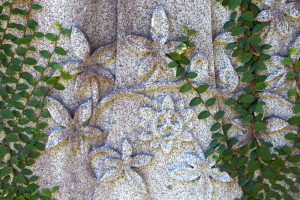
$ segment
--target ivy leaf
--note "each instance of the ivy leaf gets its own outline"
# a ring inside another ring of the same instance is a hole
[[[202,100],[200,97],[195,97],[190,101],[189,105],[192,106],[197,106],[201,104]]]
[[[197,87],[197,91],[200,95],[201,94],[207,91],[209,87],[207,84],[204,84]]]
[[[189,83],[185,83],[187,84],[182,85],[179,91],[181,93],[185,93],[191,90],[192,88],[192,87]]]
[[[241,17],[246,20],[249,21],[254,21],[255,19],[255,18],[252,12],[250,11],[246,11],[242,13]]]
[[[242,97],[238,100],[242,103],[251,103],[255,101],[256,100],[254,96],[252,95],[245,95],[241,96]]]
[[[210,115],[211,114],[207,111],[203,111],[198,115],[198,119],[200,119],[200,120],[208,118]]]
[[[253,55],[250,53],[247,52],[243,53],[240,59],[240,60],[242,63],[246,63],[250,61],[252,59]]]
[[[208,99],[205,103],[206,106],[209,107],[213,106],[216,102],[216,98],[212,98]]]
[[[297,134],[293,133],[289,133],[284,136],[287,140],[292,140],[293,141],[297,139]]]
[[[54,51],[55,53],[61,56],[66,56],[67,54],[67,52],[61,47],[56,47]]]

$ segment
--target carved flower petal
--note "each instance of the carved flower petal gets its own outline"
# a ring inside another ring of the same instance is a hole
[[[122,159],[127,159],[131,157],[132,155],[133,149],[131,143],[126,139],[125,139],[122,144]]]
[[[182,165],[178,165],[173,168],[169,170],[168,175],[169,173],[169,176],[177,180],[182,181],[192,181],[196,179],[202,175],[192,166],[188,164],[180,164]]]
[[[127,169],[126,171],[125,169],[125,175],[127,180],[132,187],[141,193],[146,194],[148,193],[146,185],[144,180],[143,179],[138,173],[131,169]]]
[[[280,0],[262,0],[262,1],[264,4],[265,5],[270,7],[273,6],[276,1],[282,1]]]
[[[71,46],[73,51],[76,56],[82,60],[83,60],[90,56],[90,46],[88,41],[86,37],[80,29],[76,27],[74,27],[72,28],[71,39]]]
[[[224,172],[219,172],[221,171],[217,168],[212,168],[211,171],[212,169],[210,176],[214,179],[221,182],[231,182],[232,180],[232,178],[230,177],[228,173]]]
[[[165,141],[167,142],[162,142],[161,141],[160,146],[162,150],[165,154],[168,154],[172,151],[173,147],[173,141]]]
[[[92,62],[95,63],[96,63],[102,66],[106,66],[112,64],[116,61],[116,43],[114,43],[103,47],[101,47],[94,52],[91,57]]]
[[[213,186],[210,179],[206,176],[201,176],[201,177],[197,184],[202,186],[201,189],[202,198],[200,199],[207,200],[211,200],[213,197]]]
[[[204,155],[200,154],[202,153],[199,154],[195,152],[188,152],[184,154],[184,158],[183,158],[186,162],[186,163],[194,168],[198,168],[204,165],[205,163],[205,159]]]
[[[92,101],[93,100],[89,99],[87,100],[76,109],[74,117],[74,121],[80,125],[84,124],[85,123],[90,119],[92,112]]]
[[[269,10],[264,10],[259,13],[256,18],[257,21],[262,22],[268,22],[274,19],[274,15],[273,11],[268,9]]]
[[[150,163],[153,157],[152,155],[146,154],[141,154],[134,156],[132,159],[132,161],[131,166],[134,167],[142,167]]]
[[[239,77],[236,71],[233,66],[231,61],[227,54],[225,52],[223,48],[215,48],[216,54],[215,60],[215,64],[217,76],[217,81],[216,81],[219,88],[223,89],[227,92],[233,92],[237,87],[239,83]]]
[[[137,75],[139,80],[142,81],[146,80],[147,78],[151,77],[156,69],[157,63],[156,64],[154,58],[150,57],[152,56],[147,56],[143,58],[142,58],[139,63],[141,63],[138,69]]]
[[[47,108],[52,117],[55,122],[64,127],[70,127],[72,123],[72,119],[67,109],[58,101],[52,97],[47,97],[48,101]]]
[[[289,127],[289,123],[282,119],[278,117],[270,117],[265,120],[266,121],[267,129],[269,133],[274,133],[278,131],[280,131],[288,127]]]
[[[147,130],[142,130],[140,136],[139,134],[139,139],[143,141],[151,141],[153,138],[154,137],[151,130],[145,129]]]
[[[116,180],[117,178],[121,176],[122,170],[120,166],[120,164],[121,164],[119,159],[114,157],[107,157],[100,161],[99,161],[98,165],[94,168],[94,172],[97,179],[97,180],[107,182]]]
[[[127,35],[125,39],[127,43],[136,53],[145,54],[151,52],[152,50],[151,46],[152,43],[153,42],[143,37],[134,35]]]
[[[198,75],[196,79],[193,79],[199,82],[206,82],[209,78],[209,66],[207,58],[203,53],[199,52],[194,55],[193,56],[191,60],[190,70],[196,72]]]
[[[300,11],[298,8],[297,10],[297,5],[293,3],[289,3],[289,4],[286,9],[285,11],[286,15],[294,19],[299,20],[300,18]]]
[[[55,147],[62,143],[63,141],[67,139],[67,135],[65,133],[65,129],[61,128],[57,128],[53,130],[52,131],[48,137],[48,139],[46,145],[45,145],[47,149]]]
[[[121,159],[121,154],[119,152],[112,148],[107,146],[98,146],[94,147],[90,150],[89,155],[89,156],[92,160],[93,163],[96,160],[100,160],[98,159],[104,156],[109,156]]]
[[[102,130],[98,127],[90,125],[85,125],[83,126],[82,126],[80,130],[80,134],[81,134],[86,137],[91,139],[98,138],[102,138],[102,139],[106,137],[108,135],[102,131],[104,130]]]
[[[162,103],[162,110],[166,111],[169,110],[174,110],[174,102],[171,96],[170,97],[169,95],[165,97]]]
[[[143,127],[145,128],[149,125],[144,123],[149,123],[154,120],[153,119],[155,115],[155,109],[151,107],[141,107],[139,110],[140,122],[142,126]]]
[[[158,43],[162,45],[165,44],[168,38],[169,28],[169,24],[168,19],[163,7],[162,6],[158,6],[154,9],[151,21],[151,35],[153,40]]]
[[[292,46],[293,48],[297,49],[297,52],[296,53],[291,55],[292,59],[295,61],[299,60],[300,58],[300,34],[296,39]]]
[[[227,45],[225,44],[236,42],[236,38],[231,35],[231,32],[225,32],[223,33],[222,33],[215,37],[213,41],[215,45],[216,44]]]

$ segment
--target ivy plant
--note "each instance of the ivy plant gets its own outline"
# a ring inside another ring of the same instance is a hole
[[[31,16],[41,10],[42,6],[30,0],[26,3],[22,2],[22,7],[19,1],[5,1],[0,4],[0,114],[0,199],[9,200],[14,199],[18,200],[33,199],[50,199],[52,194],[58,190],[58,187],[41,189],[38,184],[39,177],[32,171],[34,164],[41,154],[45,149],[45,143],[47,136],[44,131],[47,126],[45,119],[51,117],[45,108],[47,102],[46,97],[50,90],[63,90],[64,87],[60,80],[68,80],[72,78],[69,74],[64,71],[62,66],[54,60],[60,57],[68,55],[67,53],[59,44],[59,40],[69,35],[70,31],[62,26],[58,23],[55,24],[58,30],[57,33],[43,33],[38,31],[38,22]],[[46,42],[49,44],[47,49],[41,49],[38,47],[40,42]],[[60,76],[51,76],[57,70],[61,71]]]
[[[212,139],[208,149],[206,151],[206,156],[213,156],[221,171],[225,171],[231,175],[231,177],[236,179],[243,192],[242,200],[283,199],[289,200],[294,199],[295,193],[299,193],[299,189],[296,185],[300,183],[300,170],[299,165],[300,161],[299,144],[300,121],[299,112],[300,112],[299,85],[300,81],[299,77],[300,61],[293,59],[293,55],[298,49],[290,49],[287,57],[283,59],[282,64],[288,66],[291,71],[285,75],[289,79],[295,79],[298,85],[294,88],[287,89],[288,96],[295,99],[296,103],[293,110],[295,115],[288,120],[289,124],[293,126],[297,126],[298,133],[289,133],[285,135],[286,139],[291,141],[292,145],[288,145],[276,147],[271,143],[262,139],[261,135],[266,134],[267,128],[264,117],[264,108],[265,104],[259,97],[259,93],[265,90],[267,86],[265,82],[267,77],[261,74],[260,72],[267,69],[265,63],[272,57],[265,52],[272,47],[268,44],[263,44],[263,40],[261,34],[267,24],[258,22],[255,19],[260,10],[251,0],[222,0],[222,5],[232,10],[229,21],[224,24],[224,28],[230,32],[232,36],[236,37],[236,42],[229,43],[226,48],[232,51],[232,56],[239,60],[240,65],[236,70],[240,74],[243,85],[242,91],[234,98],[230,98],[223,102],[227,106],[231,107],[239,116],[248,134],[248,140],[241,141],[241,139],[230,136],[229,131],[232,127],[232,123],[224,123],[224,110],[213,111],[212,106],[217,104],[221,100],[214,97],[204,101],[203,94],[209,89],[209,85],[205,84],[198,85],[192,80],[199,75],[192,71],[187,70],[190,60],[187,53],[195,47],[190,38],[197,33],[196,31],[187,27],[182,27],[186,34],[179,38],[184,44],[177,47],[176,51],[166,54],[171,60],[167,67],[176,69],[176,76],[186,82],[180,87],[179,92],[183,93],[187,93],[192,91],[197,94],[188,104],[193,107],[201,105],[206,109],[198,114],[200,120],[211,118],[214,122],[209,130],[212,132]]]

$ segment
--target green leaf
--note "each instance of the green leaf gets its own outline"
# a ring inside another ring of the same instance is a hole
[[[288,89],[288,93],[287,91],[288,97],[296,96],[297,94],[297,89],[295,88],[292,88]]]
[[[239,100],[239,102],[244,103],[251,103],[255,101],[255,97],[252,95],[245,95],[241,96],[241,98]]]
[[[228,4],[228,8],[232,10],[235,10],[239,5],[240,7],[240,5],[242,2],[242,0],[230,0]]]
[[[203,84],[199,86],[198,85],[197,89],[196,89],[199,94],[201,94],[207,91],[209,87],[209,85],[205,84]]]
[[[212,98],[208,99],[205,103],[206,106],[209,107],[213,106],[216,102],[216,98]]]
[[[175,61],[179,61],[181,58],[180,54],[176,52],[172,52],[168,54],[168,55],[171,59]]]
[[[242,63],[246,63],[250,61],[252,59],[253,55],[250,53],[247,52],[243,53],[240,59],[240,60]]]
[[[293,63],[292,59],[289,57],[285,57],[287,58],[282,59],[281,63],[284,65],[289,65]]]
[[[67,52],[61,47],[56,47],[54,51],[55,51],[55,53],[61,56],[66,56],[67,54]]]
[[[182,67],[177,67],[176,70],[176,77],[180,77],[181,76],[185,73],[185,69]]]
[[[296,104],[294,108],[293,109],[294,114],[296,114],[300,113],[300,104]]]
[[[269,147],[265,147],[263,146],[257,149],[257,151],[258,156],[260,156],[264,161],[268,162],[272,160],[272,156],[268,148]]]
[[[230,106],[237,104],[236,103],[236,99],[232,98],[230,98],[225,101],[225,105]]]
[[[223,117],[225,113],[224,111],[219,111],[215,114],[215,118],[218,120],[222,118],[223,118]]]
[[[40,53],[40,54],[43,58],[50,59],[52,55],[49,51],[45,50],[41,50]]]
[[[216,131],[220,129],[221,127],[221,125],[217,122],[215,123],[211,126],[210,131]]]
[[[195,72],[188,72],[187,74],[187,78],[193,79],[197,77],[199,75]]]
[[[209,117],[210,115],[211,114],[207,111],[203,111],[198,115],[198,119],[201,119],[199,120],[204,119],[205,119]]]
[[[55,85],[54,83],[54,88],[57,90],[63,90],[66,88],[60,83],[56,83]]]
[[[178,67],[178,66],[177,62],[173,61],[171,62],[166,66],[170,68],[174,68]]]
[[[288,140],[292,140],[293,141],[297,139],[297,134],[290,132],[291,133],[287,133],[284,137]]]
[[[252,12],[250,11],[246,11],[242,13],[241,17],[246,20],[249,21],[254,21],[255,19],[255,18]]]
[[[71,80],[73,78],[71,74],[67,72],[62,72],[62,75],[61,76],[63,80]]]
[[[46,35],[45,33],[45,37],[50,41],[55,42],[57,41],[57,36],[55,34],[51,33],[47,33]]]
[[[262,40],[260,36],[258,35],[253,35],[248,38],[248,42],[251,44],[258,44],[262,42]]]
[[[243,27],[237,26],[233,28],[231,34],[233,36],[239,36],[243,34],[245,30],[245,28]]]
[[[297,77],[297,74],[294,72],[289,72],[286,74],[286,78],[291,79],[293,79]]]
[[[191,90],[192,88],[192,87],[189,83],[185,83],[187,84],[182,85],[179,91],[181,93],[185,93]]]
[[[264,82],[259,82],[257,83],[256,84],[255,90],[256,89],[258,91],[263,91],[267,86],[268,85]]]
[[[190,101],[189,105],[192,106],[197,106],[201,104],[202,103],[202,99],[199,97],[195,97]]]
[[[29,57],[25,57],[27,58],[24,58],[24,62],[23,60],[24,64],[29,65],[36,65],[37,64],[37,60],[33,58]]]
[[[34,10],[41,10],[42,8],[42,6],[36,3],[35,3],[31,5],[31,8]]]
[[[267,129],[266,125],[262,122],[258,122],[260,121],[254,123],[256,124],[253,125],[253,129],[255,129],[257,131],[265,131]]]

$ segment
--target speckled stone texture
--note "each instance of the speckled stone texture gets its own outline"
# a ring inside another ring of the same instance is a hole
[[[239,66],[238,62],[231,58],[225,47],[228,43],[236,40],[221,28],[231,13],[214,0],[39,0],[45,9],[35,16],[41,26],[41,30],[53,31],[53,22],[58,21],[73,30],[70,40],[61,41],[70,53],[67,59],[59,60],[74,77],[72,81],[65,83],[67,89],[62,92],[54,92],[48,97],[49,101],[48,109],[52,117],[49,121],[47,151],[37,163],[36,171],[40,178],[41,187],[60,186],[60,192],[55,195],[55,199],[64,200],[206,200],[230,200],[242,195],[236,181],[230,178],[228,174],[220,171],[211,158],[205,158],[203,153],[210,144],[212,119],[201,121],[197,120],[197,114],[205,108],[200,106],[194,110],[187,104],[195,94],[182,95],[177,92],[182,83],[174,78],[174,71],[165,68],[169,60],[164,54],[175,49],[179,43],[178,38],[183,32],[181,28],[184,24],[199,31],[198,35],[193,39],[197,47],[191,58],[189,69],[198,72],[197,83],[207,83],[212,87],[204,95],[205,100],[217,96],[220,102],[211,108],[214,113],[220,108],[226,111],[225,119],[234,123],[231,135],[242,139],[247,137],[247,132],[241,124],[237,114],[222,104],[224,98],[238,94],[244,88],[235,69]],[[267,75],[268,89],[260,94],[260,98],[266,102],[266,112],[265,117],[268,127],[268,134],[262,137],[278,146],[290,143],[283,138],[286,133],[295,131],[295,127],[290,127],[286,121],[292,114],[293,101],[287,100],[286,90],[295,83],[284,79],[287,70],[279,63],[288,47],[296,47],[300,50],[299,23],[300,16],[297,4],[276,0],[256,1],[263,10],[256,20],[270,22],[270,27],[264,31],[265,41],[277,47],[270,50],[272,58],[263,74]],[[300,51],[293,58],[298,60]]]

